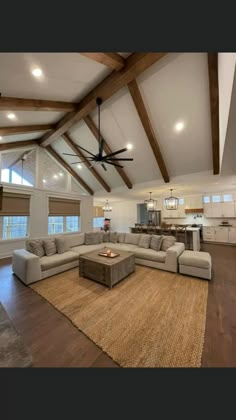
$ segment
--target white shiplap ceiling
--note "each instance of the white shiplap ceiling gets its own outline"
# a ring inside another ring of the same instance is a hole
[[[211,131],[207,53],[171,53],[139,76],[137,81],[154,130],[159,140],[160,147],[170,178],[212,170]],[[77,53],[0,53],[0,91],[2,95],[23,98],[69,101],[78,101],[111,72],[109,68]],[[101,132],[113,151],[122,148],[128,143],[133,144],[133,150],[122,154],[122,157],[133,157],[135,161],[124,163],[125,171],[133,185],[155,182],[164,183],[146,135],[127,87],[124,87],[101,106]],[[24,111],[14,111],[17,118],[13,122],[7,118],[7,111],[0,111],[0,127],[11,126],[55,123],[65,114],[60,112]],[[74,142],[96,153],[98,148],[98,143],[82,120],[68,131]],[[129,193],[117,171],[112,167],[106,172],[99,166],[95,168],[112,189],[122,188]],[[73,168],[98,195],[103,190],[100,184],[84,165],[81,171],[72,164]],[[69,163],[75,159],[64,156],[64,152],[73,153],[63,139],[59,137],[51,146]],[[2,137],[1,143],[42,137],[43,132]],[[44,76],[39,80],[32,76],[31,71],[35,67],[41,67]],[[178,133],[173,129],[177,121],[184,121],[185,129]],[[90,115],[97,126],[97,110]],[[126,57],[131,53],[119,53]]]

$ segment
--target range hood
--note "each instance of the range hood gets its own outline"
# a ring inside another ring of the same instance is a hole
[[[185,213],[187,214],[202,213],[204,212],[204,209],[202,208],[193,208],[189,209],[185,209]]]

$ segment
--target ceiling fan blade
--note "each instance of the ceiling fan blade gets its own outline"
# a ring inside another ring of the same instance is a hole
[[[123,168],[123,166],[117,164],[109,161],[106,161],[106,164],[108,164],[118,167]]]
[[[80,155],[68,153],[62,153],[63,155],[74,156],[78,156]]]
[[[80,146],[77,144],[76,143],[76,147],[77,147],[88,153],[92,156],[94,157],[95,155],[84,148]]]
[[[104,144],[104,140],[102,137],[101,140],[99,144],[99,155],[102,156],[103,152]]]
[[[107,169],[105,165],[103,164],[101,165],[106,172],[107,170]]]
[[[109,158],[109,160],[114,161],[132,161],[135,159],[131,158],[111,158],[113,157]]]
[[[106,158],[112,157],[113,156],[124,152],[128,150],[127,148],[122,148],[124,149],[121,149],[117,151],[110,154],[106,155]]]

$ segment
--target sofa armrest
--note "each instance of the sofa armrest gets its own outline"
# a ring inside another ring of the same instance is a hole
[[[178,242],[177,241],[174,245],[167,249],[166,254],[166,263],[168,267],[169,270],[174,272],[178,272],[178,257],[182,254],[185,249],[185,247],[184,243]]]
[[[24,249],[21,249],[13,251],[12,260],[12,267],[13,271],[16,275],[18,277],[26,284],[28,284],[32,283],[41,279],[41,271],[40,258]]]

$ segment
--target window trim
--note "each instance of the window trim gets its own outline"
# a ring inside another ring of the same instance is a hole
[[[25,236],[17,238],[10,238],[4,239],[3,236],[3,218],[6,217],[17,217],[16,215],[2,216],[0,214],[0,243],[9,243],[13,242],[24,241],[29,238],[30,226],[30,216],[25,216],[23,217],[27,217],[27,236]]]
[[[48,230],[47,228],[48,236],[52,237],[53,236],[65,235],[72,234],[81,233],[81,216],[79,215],[67,216],[63,215],[59,216],[49,216],[48,214],[47,222]],[[63,217],[63,232],[55,233],[49,233],[49,217]],[[79,230],[71,232],[65,231],[64,232],[64,228],[66,228],[66,217],[78,217]]]

